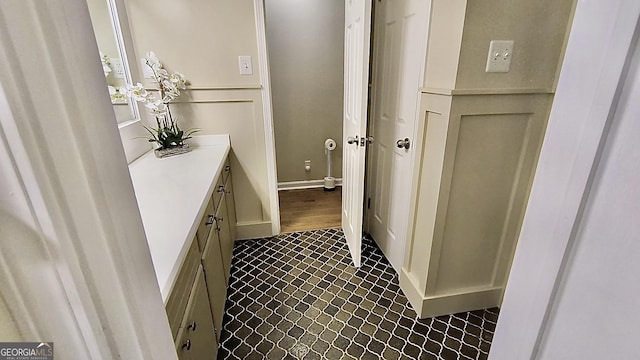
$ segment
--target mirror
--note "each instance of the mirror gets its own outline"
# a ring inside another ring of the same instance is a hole
[[[126,84],[132,82],[128,65],[125,56],[123,56],[124,48],[115,7],[115,3],[109,0],[87,0],[87,2],[94,31],[99,50],[104,72],[108,87],[110,97],[118,123],[122,123],[139,118],[135,102],[130,100],[126,95]]]

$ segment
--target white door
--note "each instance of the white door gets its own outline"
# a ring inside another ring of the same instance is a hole
[[[361,249],[364,195],[365,154],[366,146],[366,135],[370,36],[371,14],[371,0],[347,0],[345,11],[345,43],[343,131],[343,177],[342,226],[355,267],[359,267],[361,263]]]
[[[407,232],[408,207],[413,169],[412,165],[414,132],[418,114],[419,92],[423,82],[423,72],[426,54],[426,44],[430,1],[418,0],[386,0],[382,2],[376,2],[374,34],[374,57],[372,121],[370,131],[375,140],[370,150],[367,193],[368,212],[367,210],[368,230],[395,269],[399,271],[403,262]]]

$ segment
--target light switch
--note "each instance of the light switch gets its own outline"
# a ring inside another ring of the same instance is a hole
[[[510,68],[511,60],[513,55],[514,41],[512,40],[492,40],[490,43],[486,67],[486,72],[509,72]]]
[[[239,61],[239,71],[241,75],[251,75],[253,74],[252,67],[252,60],[251,56],[240,56],[238,57]]]

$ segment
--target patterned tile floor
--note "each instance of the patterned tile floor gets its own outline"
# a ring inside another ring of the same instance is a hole
[[[220,359],[486,359],[498,316],[497,308],[418,320],[399,287],[397,275],[373,241],[366,238],[363,243],[363,262],[360,269],[353,268],[341,229],[328,229],[285,234],[274,238],[239,241],[235,243],[232,268],[219,354]]]

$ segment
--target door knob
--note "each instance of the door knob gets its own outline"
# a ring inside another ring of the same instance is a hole
[[[403,148],[408,150],[410,147],[410,139],[408,138],[404,138],[406,139],[401,139],[397,140],[396,144],[398,148]]]
[[[354,144],[358,145],[359,140],[359,136],[356,135],[355,137],[347,137],[347,143],[350,144]]]

